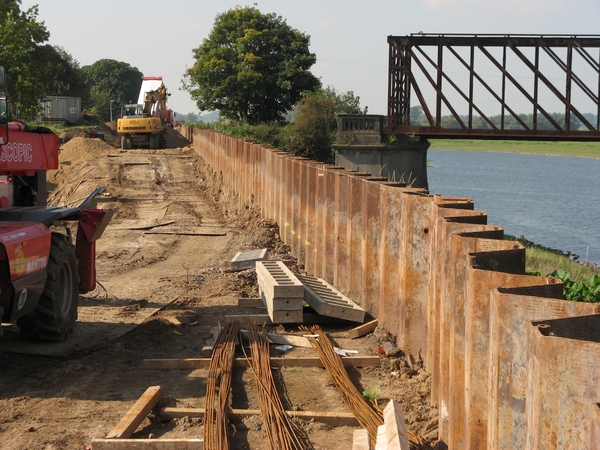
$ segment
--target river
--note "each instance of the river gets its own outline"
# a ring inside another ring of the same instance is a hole
[[[473,198],[475,209],[485,211],[488,215],[488,224],[502,226],[506,234],[521,236],[540,245],[565,251],[578,255],[580,263],[588,261],[600,265],[600,159],[562,156],[551,156],[529,154],[428,150],[428,178],[430,193]]]

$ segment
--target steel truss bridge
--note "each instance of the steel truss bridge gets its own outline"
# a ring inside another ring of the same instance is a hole
[[[399,134],[407,134],[441,138],[518,139],[591,141],[600,139],[600,36],[530,35],[478,35],[418,33],[402,37],[389,36],[388,131]]]

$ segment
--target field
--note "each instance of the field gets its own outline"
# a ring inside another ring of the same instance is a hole
[[[564,156],[572,156],[594,158],[600,158],[600,142],[556,142],[528,141],[488,140],[465,140],[443,139],[430,139],[431,146],[430,149],[435,150],[443,150],[466,151],[489,152],[523,153]]]

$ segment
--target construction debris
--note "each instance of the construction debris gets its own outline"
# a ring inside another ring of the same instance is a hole
[[[160,386],[150,386],[132,407],[121,420],[106,437],[108,439],[129,439],[131,436],[149,413],[158,403],[162,397],[162,390]]]
[[[238,271],[255,268],[256,262],[265,260],[268,249],[264,248],[265,249],[249,250],[241,251],[237,253],[230,262],[230,268],[235,271]]]
[[[376,319],[359,326],[352,329],[348,332],[349,337],[355,339],[363,336],[374,330],[378,325],[378,320]]]

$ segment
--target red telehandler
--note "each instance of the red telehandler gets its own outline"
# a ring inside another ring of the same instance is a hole
[[[0,66],[0,314],[2,323],[18,324],[22,335],[47,340],[65,340],[72,331],[77,317],[79,295],[93,290],[96,284],[95,261],[95,241],[100,238],[115,210],[85,209],[94,193],[77,208],[47,206],[46,171],[58,169],[58,137],[46,128],[40,127],[29,129],[23,124],[9,121],[7,117],[6,88],[4,69]],[[78,221],[75,245],[67,221]]]

